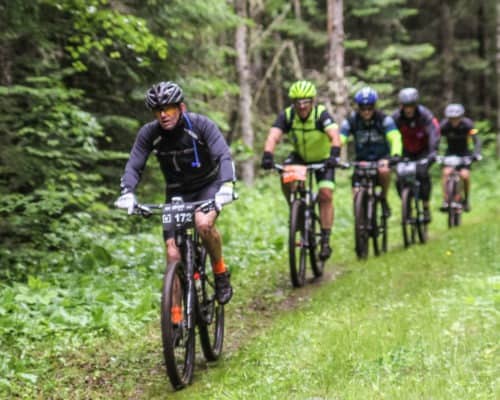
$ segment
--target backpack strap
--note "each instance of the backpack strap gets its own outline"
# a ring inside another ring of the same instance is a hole
[[[285,111],[285,125],[287,132],[290,132],[292,128],[295,114],[295,110],[293,106],[289,106]]]

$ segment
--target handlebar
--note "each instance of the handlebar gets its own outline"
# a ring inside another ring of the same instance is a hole
[[[307,168],[307,170],[312,170],[314,171],[323,169],[327,168],[325,162],[320,163],[304,164],[300,164]],[[338,162],[333,168],[339,168],[346,169],[350,167],[349,163],[342,162]],[[281,164],[275,163],[273,167],[278,171],[282,172],[285,168],[287,164]]]
[[[471,156],[462,156],[451,155],[447,156],[437,156],[436,161],[440,164],[451,167],[457,167],[462,165],[467,166],[471,165],[474,160],[475,159]]]
[[[174,197],[172,202],[168,203],[152,204],[136,204],[133,214],[139,215],[144,217],[148,217],[154,214],[158,214],[162,212],[165,207],[170,206],[174,207],[177,205],[191,205],[195,207],[196,211],[201,211],[207,213],[212,210],[216,208],[215,199],[204,200],[192,202],[184,202],[181,200],[173,200],[177,198]]]
[[[348,163],[349,167],[354,167],[362,169],[376,169],[387,164],[387,166],[393,166],[397,164],[400,160],[399,158],[390,158],[392,159],[387,159],[372,161],[352,161]]]

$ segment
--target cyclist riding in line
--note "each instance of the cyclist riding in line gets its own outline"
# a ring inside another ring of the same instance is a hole
[[[446,155],[465,156],[471,156],[473,160],[480,160],[482,157],[480,153],[481,148],[481,144],[472,120],[464,116],[465,110],[462,104],[449,104],[445,109],[445,118],[440,122],[441,131],[441,135],[447,139],[447,146]],[[470,203],[469,199],[470,187],[470,165],[463,165],[459,167],[459,173],[464,185],[464,199],[463,203],[464,211],[470,211]],[[441,211],[447,211],[450,199],[446,198],[446,182],[454,167],[447,167],[445,166],[442,171],[443,202],[441,207]],[[469,150],[470,141],[474,143],[474,148],[472,152]]]
[[[339,160],[341,143],[338,131],[338,126],[323,104],[315,104],[315,99],[317,92],[315,85],[309,81],[299,80],[292,84],[289,90],[289,96],[293,103],[279,114],[269,131],[265,144],[261,166],[265,169],[272,169],[274,165],[274,151],[276,146],[280,141],[284,133],[288,134],[294,147],[293,152],[285,159],[284,164],[305,164],[325,162],[327,168],[316,172],[316,180],[318,184],[318,197],[320,212],[321,238],[321,250],[319,256],[323,261],[331,256],[330,235],[334,220],[333,192],[335,187],[335,166]],[[291,188],[289,184],[283,184],[282,189],[288,202]]]
[[[364,87],[354,95],[354,100],[358,107],[357,111],[352,112],[350,116],[343,121],[340,130],[342,143],[346,143],[351,136],[354,140],[355,158],[356,161],[379,161],[378,170],[378,182],[382,188],[384,213],[386,217],[390,217],[390,209],[387,200],[387,194],[390,183],[390,173],[389,158],[400,156],[402,153],[401,135],[392,117],[386,115],[381,111],[376,109],[376,103],[378,99],[378,94],[372,87]],[[356,177],[353,173],[352,182],[353,187],[355,187]]]
[[[432,186],[429,168],[435,160],[439,143],[439,123],[428,108],[419,103],[419,94],[417,89],[410,87],[400,90],[398,97],[400,107],[392,116],[402,136],[403,152],[403,157],[409,158],[412,161],[421,160],[427,158],[428,162],[427,166],[419,165],[417,169],[417,178],[420,182],[421,186],[421,196],[423,203],[424,222],[431,222],[431,216],[429,203],[431,194]],[[398,193],[401,193],[401,182],[397,181]]]
[[[147,91],[145,101],[148,108],[153,112],[155,119],[140,128],[121,179],[121,195],[114,204],[118,207],[128,209],[129,214],[133,213],[137,200],[134,194],[149,156],[153,152],[157,158],[166,183],[166,202],[171,202],[173,197],[180,196],[186,202],[223,198],[232,198],[235,179],[234,168],[230,151],[222,134],[214,122],[205,116],[187,111],[182,90],[176,83],[168,81],[155,84]],[[206,213],[200,211],[195,213],[195,224],[210,257],[215,280],[217,300],[221,304],[227,303],[232,298],[232,289],[229,279],[229,274],[222,255],[222,245],[221,236],[214,225],[219,211],[213,210]],[[179,261],[181,257],[179,249],[176,245],[173,231],[165,231],[164,235],[168,263]]]

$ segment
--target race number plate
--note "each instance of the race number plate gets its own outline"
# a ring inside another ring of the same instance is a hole
[[[184,228],[189,228],[194,226],[194,216],[195,206],[191,204],[187,203],[188,204],[167,204],[163,210],[162,217],[163,229],[166,231],[173,229]]]
[[[282,174],[282,179],[283,183],[288,183],[298,181],[305,181],[306,179],[307,171],[307,167],[303,165],[285,165]]]
[[[416,173],[416,162],[400,162],[402,163],[398,163],[396,168],[397,170],[397,174],[400,176],[406,176],[415,175]]]

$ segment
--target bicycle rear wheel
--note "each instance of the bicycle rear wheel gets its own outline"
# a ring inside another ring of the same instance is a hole
[[[181,389],[191,382],[194,368],[195,348],[194,324],[187,312],[188,308],[188,297],[193,297],[188,295],[188,287],[184,269],[184,264],[181,262],[176,262],[168,265],[164,278],[161,306],[161,322],[163,349],[167,373],[172,384],[175,389]]]
[[[368,242],[369,236],[367,210],[367,200],[368,200],[366,191],[361,187],[355,194],[354,199],[355,232],[355,250],[356,254],[359,259],[365,259],[368,254]]]
[[[315,277],[319,277],[323,275],[324,268],[325,262],[319,258],[319,254],[321,249],[321,229],[319,217],[319,204],[316,200],[314,203],[314,209],[311,216],[311,222],[309,236],[309,256],[312,270]]]
[[[291,280],[294,287],[299,287],[303,286],[305,282],[306,262],[306,252],[308,244],[305,240],[304,235],[305,237],[304,217],[305,205],[304,201],[300,199],[295,199],[292,203],[290,215],[289,238],[289,259]]]
[[[402,199],[402,226],[404,246],[408,247],[415,242],[415,218],[414,211],[412,206],[413,198],[413,194],[410,188],[407,187],[403,189],[401,197]]]
[[[215,285],[211,271],[206,272],[206,262],[207,256],[205,248],[200,245],[201,249],[199,253],[199,265],[201,289],[197,294],[198,318],[198,327],[200,338],[201,347],[206,360],[209,361],[216,361],[219,357],[222,351],[224,334],[224,306],[219,304],[216,299]]]

